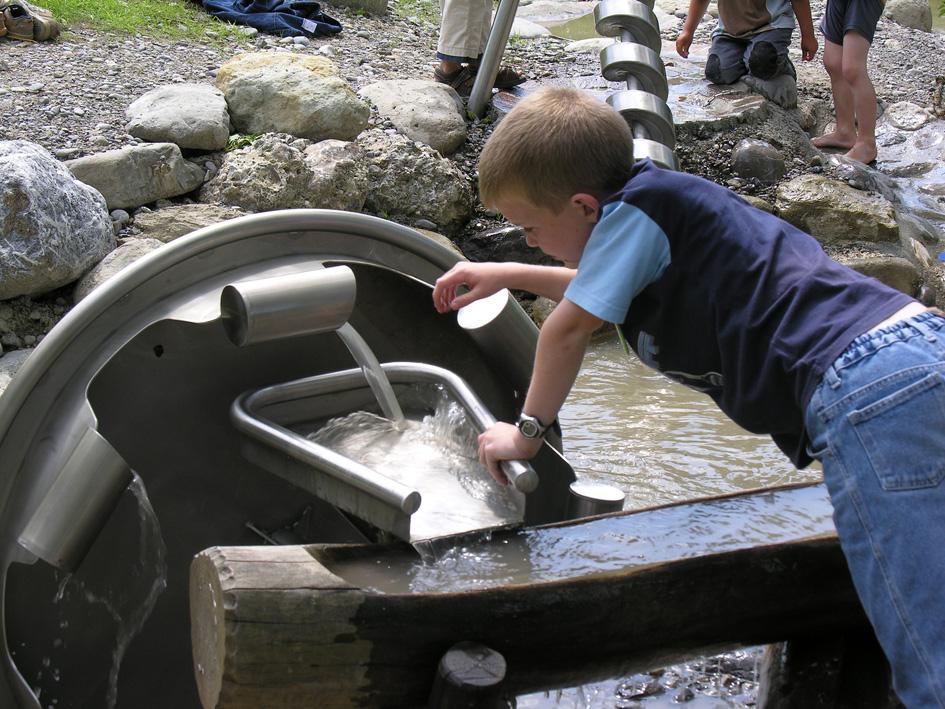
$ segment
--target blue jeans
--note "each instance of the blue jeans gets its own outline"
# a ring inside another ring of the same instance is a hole
[[[857,592],[892,668],[894,687],[902,702],[912,709],[945,708],[945,471],[945,318],[928,312],[858,337],[827,371],[813,395],[805,418],[813,455],[822,462],[825,480],[834,508],[834,520]]]

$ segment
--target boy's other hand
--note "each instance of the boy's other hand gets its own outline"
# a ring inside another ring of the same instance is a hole
[[[685,29],[678,35],[675,46],[678,54],[684,58],[688,58],[689,54],[689,49],[693,40],[693,32],[692,32]]]
[[[819,46],[819,44],[815,36],[811,35],[810,37],[801,37],[801,43],[802,57],[803,61],[811,61],[816,56]]]
[[[497,263],[481,263],[459,262],[436,281],[433,293],[434,306],[438,312],[443,313],[459,309],[477,300],[493,294],[505,287],[501,279],[502,265]],[[457,296],[457,289],[461,286],[467,286],[468,292]]]
[[[508,423],[498,422],[478,436],[479,450],[479,461],[487,469],[494,479],[502,485],[506,485],[510,482],[499,466],[500,461],[507,460],[528,460],[536,455],[542,444],[542,439],[529,439],[524,437],[516,426]]]

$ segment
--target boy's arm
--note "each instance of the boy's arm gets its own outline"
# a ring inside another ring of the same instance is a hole
[[[563,298],[564,292],[576,272],[570,268],[511,263],[475,263],[462,261],[458,263],[436,281],[433,294],[434,305],[439,313],[456,310],[470,303],[493,294],[504,288],[526,291],[558,301]],[[468,292],[457,296],[457,288],[462,285],[468,286]]]
[[[801,40],[802,60],[809,61],[815,57],[819,46],[813,26],[812,15],[809,0],[791,0],[794,12],[797,19]]]
[[[603,322],[567,299],[563,299],[546,320],[540,332],[531,382],[522,411],[537,418],[548,425],[556,419],[559,411],[572,387],[580,367],[590,336]],[[496,480],[505,483],[506,479],[499,467],[500,460],[529,459],[535,455],[541,446],[541,439],[529,439],[524,437],[515,426],[507,423],[497,423],[479,436],[479,459]]]
[[[709,0],[690,0],[690,2],[683,28],[677,38],[676,43],[676,48],[679,55],[685,58],[689,56],[689,49],[691,45],[695,31],[709,4]]]

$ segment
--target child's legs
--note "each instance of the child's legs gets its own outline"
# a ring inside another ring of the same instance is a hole
[[[747,41],[736,39],[722,35],[713,36],[712,44],[707,61],[705,73],[708,80],[716,84],[732,84],[748,71],[743,59]]]
[[[867,72],[867,57],[870,47],[869,40],[852,29],[844,37],[843,46],[842,69],[843,79],[850,88],[852,94],[857,136],[854,150],[859,145],[866,146],[866,153],[872,152],[868,160],[862,160],[868,162],[876,157],[875,138],[876,112],[876,97],[874,88]]]
[[[441,0],[441,22],[437,50],[437,58],[455,62],[464,62],[477,59],[481,54],[491,26],[491,0]]]
[[[832,147],[851,148],[856,141],[856,130],[853,95],[852,90],[843,75],[843,46],[828,39],[825,42],[823,58],[825,67],[830,78],[835,110],[836,125],[834,131],[813,140],[813,144],[818,147]]]
[[[773,29],[752,36],[744,52],[743,61],[747,65],[749,73],[759,79],[764,80],[772,79],[778,75],[792,73],[792,69],[788,56],[788,50],[794,30],[789,29]]]
[[[945,707],[945,573],[945,395],[945,319],[927,313],[858,338],[827,372],[812,399],[806,419],[814,455],[823,462],[825,480],[834,506],[834,519],[858,594],[892,667],[895,689],[907,707]]]

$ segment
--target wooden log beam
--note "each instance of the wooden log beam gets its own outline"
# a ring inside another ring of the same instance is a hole
[[[380,567],[415,554],[406,546],[229,547],[208,549],[195,557],[191,574],[191,620],[196,678],[203,707],[392,707],[421,706],[428,699],[440,656],[459,640],[474,640],[498,651],[508,662],[506,684],[513,694],[565,686],[674,663],[691,656],[743,646],[774,642],[799,635],[836,632],[865,624],[835,534],[826,534],[664,562],[634,564],[616,571],[586,573],[551,581],[444,592],[388,593],[357,587],[328,570],[358,559]],[[489,543],[502,544],[501,534]]]

